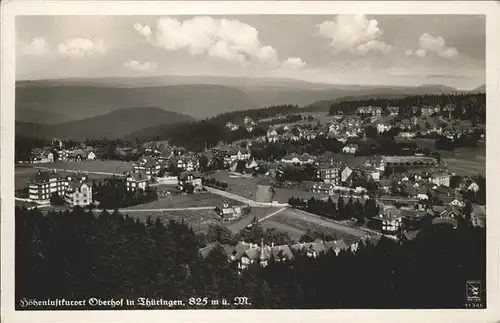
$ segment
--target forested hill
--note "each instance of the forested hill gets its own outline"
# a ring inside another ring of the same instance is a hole
[[[285,116],[295,113],[315,111],[312,109],[306,109],[293,105],[281,105],[261,109],[245,110],[230,112],[218,115],[214,117],[199,121],[170,125],[160,125],[140,130],[125,137],[125,139],[133,142],[136,138],[143,140],[169,140],[172,144],[182,146],[189,150],[199,151],[207,147],[215,145],[221,141],[231,142],[237,140],[263,135],[266,133],[267,128],[258,125],[254,126],[252,133],[248,133],[243,127],[235,131],[231,131],[225,125],[230,122],[242,125],[246,116],[254,120],[275,117],[279,115]]]
[[[117,214],[102,213],[97,217],[89,211],[77,208],[70,212],[42,214],[39,210],[16,209],[15,247],[15,287],[16,309],[20,309],[21,299],[62,299],[79,300],[94,297],[105,299],[136,298],[141,297],[184,300],[187,304],[189,297],[216,299],[225,298],[229,300],[242,295],[249,298],[250,305],[238,308],[320,309],[395,308],[460,308],[466,303],[465,284],[467,280],[480,280],[485,287],[486,256],[485,229],[471,227],[464,221],[460,221],[458,228],[433,226],[423,227],[415,241],[398,244],[384,238],[375,246],[367,246],[356,253],[344,252],[336,256],[329,253],[315,260],[299,254],[292,262],[271,263],[264,269],[254,265],[239,275],[236,268],[228,262],[224,249],[217,247],[203,260],[198,251],[203,245],[192,230],[183,223],[141,222]],[[209,304],[199,308],[207,309],[216,307]],[[99,309],[87,306],[83,309]]]
[[[335,114],[339,111],[348,114],[354,114],[357,108],[363,106],[376,106],[384,108],[396,106],[400,108],[400,114],[407,117],[413,115],[412,109],[414,106],[421,107],[427,105],[435,106],[440,105],[442,109],[446,104],[451,104],[455,105],[455,109],[451,114],[457,118],[472,119],[476,116],[481,123],[485,123],[486,113],[486,94],[482,93],[460,93],[462,94],[440,95],[424,95],[393,98],[384,98],[360,100],[347,100],[331,103],[330,108],[330,114]],[[448,115],[447,111],[445,114]]]
[[[121,138],[135,131],[153,126],[187,122],[195,119],[190,116],[153,107],[134,107],[130,108],[124,108],[105,114],[81,120],[49,125],[45,124],[27,123],[16,121],[16,135],[30,137],[50,139],[55,138],[79,140],[111,138],[112,139]]]

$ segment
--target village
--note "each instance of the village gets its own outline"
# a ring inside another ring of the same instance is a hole
[[[129,214],[142,220],[153,217],[186,221],[201,235],[221,226],[234,235],[258,225],[274,232],[284,232],[291,237],[287,244],[263,243],[257,244],[242,240],[223,244],[231,261],[237,262],[240,270],[255,262],[265,265],[270,260],[292,259],[295,251],[302,250],[314,258],[327,251],[351,250],[355,252],[367,241],[376,242],[382,235],[397,240],[414,239],[422,225],[448,224],[456,228],[463,219],[475,226],[485,226],[485,196],[484,169],[460,167],[455,150],[451,155],[434,148],[441,139],[452,143],[472,137],[484,145],[484,126],[452,117],[456,106],[448,104],[443,106],[414,106],[411,117],[400,118],[398,107],[359,106],[351,114],[340,111],[332,114],[310,113],[283,115],[260,119],[246,118],[224,124],[228,132],[246,132],[245,139],[221,143],[197,152],[162,141],[147,141],[133,147],[117,147],[118,155],[134,155],[133,160],[108,158],[106,148],[54,139],[51,146],[32,149],[30,159],[16,162],[16,203],[21,206],[49,211],[80,207]],[[207,242],[200,252],[205,256],[221,240]]]

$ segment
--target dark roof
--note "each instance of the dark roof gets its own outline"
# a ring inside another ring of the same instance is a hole
[[[401,217],[400,211],[394,206],[390,205],[391,206],[384,206],[380,213],[378,217],[379,219],[388,220],[390,221],[398,218]]]
[[[265,261],[272,259],[272,258],[277,259],[279,258],[292,259],[293,255],[290,249],[287,245],[271,246],[266,245],[262,247],[258,246],[247,250],[242,254],[251,259],[255,260],[259,259]]]
[[[432,207],[432,211],[437,212],[435,213],[440,213],[445,210],[446,210],[446,206],[437,205],[433,205]]]
[[[432,220],[432,224],[450,224],[454,227],[456,227],[458,226],[458,222],[457,220],[453,218],[443,217],[437,217]]]
[[[206,258],[210,252],[212,250],[216,247],[218,243],[214,242],[216,243],[211,243],[209,244],[205,247],[201,249],[200,248],[200,252],[203,258]]]
[[[141,157],[139,161],[140,165],[149,166],[154,166],[158,164],[158,162],[157,160],[152,158],[148,156],[144,157]]]
[[[146,181],[148,180],[147,176],[143,173],[132,173],[128,176],[131,177],[136,181]]]
[[[58,179],[62,179],[62,177],[57,174],[53,172],[47,171],[40,171],[32,177],[31,178],[28,182],[31,183],[40,183],[47,182],[51,179],[55,178]]]
[[[427,213],[427,212],[422,210],[418,210],[407,208],[401,208],[400,211],[401,216],[409,218],[420,218],[426,215]]]
[[[179,178],[184,179],[185,179],[190,175],[191,175],[195,178],[201,178],[202,176],[202,174],[198,171],[193,171],[191,172],[184,172],[179,175]]]

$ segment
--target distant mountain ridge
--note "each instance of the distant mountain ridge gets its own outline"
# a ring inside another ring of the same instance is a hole
[[[34,83],[29,85],[16,86],[16,111],[19,111],[19,115],[23,115],[25,110],[34,108],[64,115],[69,120],[78,120],[104,114],[119,109],[137,106],[154,106],[165,110],[189,115],[195,118],[206,118],[223,112],[258,108],[259,104],[248,97],[245,93],[238,89],[219,85],[200,85],[196,84],[138,88],[125,88],[76,85],[51,85]],[[27,121],[18,117],[17,121]]]
[[[116,138],[120,138],[145,128],[149,128],[162,125],[193,121],[195,119],[189,116],[152,107],[136,107],[132,108],[125,108],[105,114],[81,120],[51,125],[45,124],[29,123],[16,121],[15,133],[20,136],[50,139],[55,138],[80,140],[89,139],[101,139],[105,137],[112,139]]]
[[[438,94],[448,94],[462,92],[454,88],[441,85],[422,85],[418,87],[404,87],[382,88],[377,88],[363,91],[357,95],[340,96],[334,99],[329,99],[317,101],[308,106],[327,111],[332,103],[344,101],[358,100],[382,98],[393,98],[429,94],[427,95]]]
[[[484,84],[482,85],[477,88],[475,88],[472,92],[486,93],[486,85]]]
[[[370,95],[413,95],[419,93],[427,93],[458,92],[455,89],[438,85],[426,85],[414,87],[356,85],[341,85],[318,83],[282,78],[254,78],[232,77],[196,76],[155,76],[153,77],[85,79],[72,79],[21,81],[16,82],[16,120],[23,122],[35,122],[39,118],[41,123],[54,123],[78,120],[108,113],[119,109],[137,106],[152,106],[188,115],[200,119],[214,116],[221,113],[262,108],[268,106],[291,104],[302,106],[309,106],[324,101],[336,100],[340,98],[359,97]],[[46,111],[47,115],[40,115],[40,111]]]

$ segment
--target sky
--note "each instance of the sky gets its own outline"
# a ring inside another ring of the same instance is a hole
[[[199,75],[265,77],[283,77],[321,83],[344,84],[400,85],[415,86],[423,84],[440,84],[463,89],[472,89],[485,83],[485,57],[486,47],[485,16],[472,15],[249,15],[235,16],[17,16],[16,21],[16,79],[21,80],[78,77],[88,78],[109,77],[129,77],[163,75]]]

